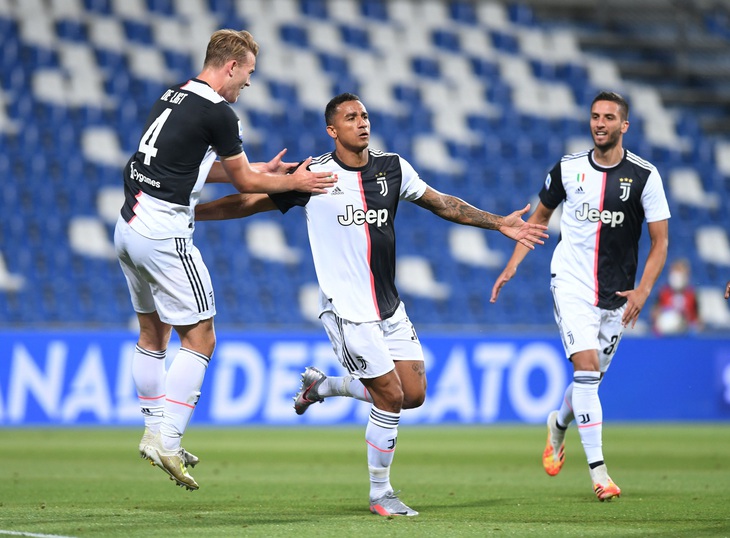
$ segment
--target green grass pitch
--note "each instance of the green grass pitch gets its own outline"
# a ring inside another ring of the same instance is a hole
[[[623,490],[622,498],[602,504],[593,495],[584,456],[575,428],[568,431],[566,464],[558,477],[548,477],[540,465],[546,430],[540,426],[402,426],[391,479],[404,501],[422,514],[414,518],[382,518],[369,513],[364,427],[215,429],[192,424],[184,444],[202,460],[192,473],[202,488],[192,493],[176,487],[163,472],[139,458],[136,448],[142,429],[0,428],[0,535],[135,537],[199,536],[398,537],[504,536],[711,537],[730,536],[730,423],[718,424],[608,424],[604,429],[604,451],[611,475]]]

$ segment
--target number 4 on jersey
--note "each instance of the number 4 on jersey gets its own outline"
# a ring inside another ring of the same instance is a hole
[[[149,127],[145,133],[141,138],[138,150],[141,153],[145,155],[144,162],[145,165],[149,165],[152,157],[156,157],[158,150],[155,146],[156,141],[164,124],[167,120],[171,112],[172,108],[168,108],[159,115]]]

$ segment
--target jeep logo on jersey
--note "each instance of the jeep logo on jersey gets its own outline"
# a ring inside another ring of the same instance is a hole
[[[624,212],[620,211],[615,211],[601,210],[590,208],[588,203],[584,203],[579,211],[576,211],[576,217],[579,221],[600,222],[604,224],[609,224],[612,228],[622,224],[625,218]]]
[[[628,200],[630,194],[630,190],[633,179],[629,178],[620,178],[620,187],[621,191],[620,200],[624,202]]]
[[[338,215],[338,223],[346,227],[352,224],[359,225],[366,224],[374,224],[378,227],[380,227],[387,223],[389,214],[387,209],[372,209],[365,211],[361,209],[356,209],[351,205],[346,205],[346,215]]]

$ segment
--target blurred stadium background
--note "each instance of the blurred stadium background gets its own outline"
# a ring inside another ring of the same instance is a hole
[[[244,146],[252,161],[268,160],[286,146],[293,161],[331,148],[321,114],[329,97],[344,90],[359,93],[371,113],[375,147],[402,153],[434,188],[458,195],[485,209],[505,214],[534,200],[547,171],[562,154],[591,146],[586,117],[590,100],[600,88],[624,92],[633,108],[626,146],[655,164],[662,173],[672,209],[669,259],[689,257],[706,327],[712,331],[730,328],[730,313],[720,295],[730,272],[728,197],[730,186],[730,8],[726,2],[707,0],[623,0],[595,5],[577,0],[546,0],[521,2],[422,0],[0,0],[0,213],[0,322],[4,326],[127,327],[132,314],[123,278],[114,257],[111,235],[121,202],[120,167],[135,148],[148,108],[167,85],[198,73],[209,34],[219,27],[248,28],[262,47],[252,85],[234,106],[244,125]],[[409,204],[402,204],[398,227],[400,291],[419,327],[499,329],[516,326],[553,326],[548,283],[549,252],[557,239],[556,228],[548,246],[524,263],[519,283],[506,288],[497,306],[488,304],[489,289],[514,246],[502,236],[449,224]],[[312,310],[316,285],[302,217],[264,214],[246,221],[198,224],[196,240],[215,278],[219,327],[320,328]],[[231,192],[224,186],[205,189],[209,197]]]

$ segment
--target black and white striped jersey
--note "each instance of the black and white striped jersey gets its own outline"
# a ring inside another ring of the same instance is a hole
[[[386,319],[392,316],[400,302],[395,283],[395,265],[396,247],[394,223],[399,200],[413,201],[423,196],[427,186],[408,162],[396,154],[370,150],[367,165],[361,168],[352,168],[345,165],[331,152],[313,159],[310,166],[311,171],[332,171],[339,181],[324,194],[318,195],[296,192],[269,195],[281,211],[285,212],[294,206],[304,206],[312,254],[321,292],[322,310],[333,309],[338,316],[353,322],[365,322]]]
[[[169,88],[154,104],[149,115],[137,150],[128,161],[124,171],[125,202],[120,213],[134,230],[146,237],[156,239],[191,236],[194,228],[194,210],[211,167],[217,156],[234,156],[242,152],[242,137],[240,121],[228,103],[204,81],[192,79],[182,84]]]
[[[623,159],[615,167],[607,168],[596,165],[592,150],[564,156],[549,173],[539,194],[541,203],[552,210],[564,202],[561,220],[561,236],[552,256],[551,271],[554,280],[568,283],[576,293],[590,303],[605,309],[615,309],[624,304],[627,299],[616,296],[614,292],[634,289],[637,270],[639,242],[644,221],[653,222],[670,218],[670,213],[660,174],[652,164],[625,150]]]

